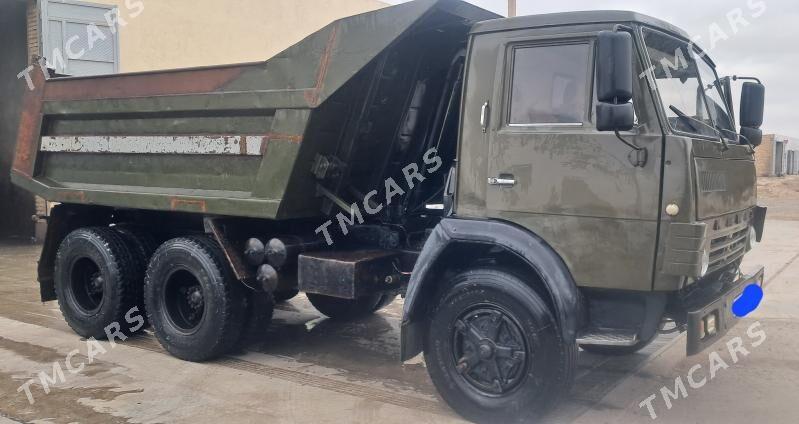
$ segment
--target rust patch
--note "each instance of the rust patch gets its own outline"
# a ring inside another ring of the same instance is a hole
[[[254,275],[245,265],[243,260],[236,249],[235,249],[225,233],[222,221],[217,218],[205,218],[206,231],[209,230],[221,247],[237,279],[246,285],[254,279]],[[247,287],[254,290],[251,286]]]
[[[247,155],[248,150],[247,147],[247,136],[241,136],[240,143],[239,142],[240,151],[240,155]],[[226,137],[225,136],[226,142],[228,137]]]
[[[274,139],[277,140],[285,140],[294,143],[301,143],[303,139],[302,135],[283,134],[279,133],[269,133],[265,135],[265,141],[267,142]],[[266,149],[263,146],[262,151]]]
[[[40,140],[42,120],[42,99],[45,88],[45,80],[44,75],[40,72],[32,72],[32,81],[34,85],[34,90],[30,90],[23,96],[22,110],[19,123],[17,137],[17,144],[12,169],[24,176],[32,178],[35,166],[35,160]]]
[[[328,73],[332,56],[333,50],[335,48],[338,38],[338,33],[339,25],[337,22],[333,27],[320,62],[319,72],[318,70],[316,85],[313,90],[305,92],[305,97],[311,107],[318,106],[322,91],[324,87],[324,83]]]
[[[179,210],[190,211],[207,212],[207,206],[205,201],[203,200],[184,199],[178,198],[171,198],[170,202],[170,206],[171,210],[175,211]]]
[[[193,69],[154,73],[143,73],[97,77],[89,79],[73,79],[53,81],[47,86],[43,98],[48,101],[89,100],[154,96],[161,95],[196,94],[215,92],[236,78],[252,65],[238,65],[234,66],[200,69]]]

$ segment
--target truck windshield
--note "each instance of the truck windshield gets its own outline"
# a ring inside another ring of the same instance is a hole
[[[677,131],[716,138],[717,130],[726,138],[733,139],[735,135],[734,128],[720,89],[720,83],[713,67],[695,50],[690,47],[686,42],[659,32],[646,29],[643,34],[651,62],[651,67],[670,126]]]
[[[715,70],[708,62],[706,58],[697,57],[697,66],[700,78],[703,84],[711,117],[719,129],[725,137],[729,137],[730,133],[735,134],[734,128],[731,117],[727,110],[727,106],[723,96],[721,84]]]

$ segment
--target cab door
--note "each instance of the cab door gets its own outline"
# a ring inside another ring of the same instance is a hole
[[[486,111],[483,121],[487,146],[486,174],[484,178],[486,217],[517,223],[543,238],[561,255],[579,285],[589,287],[644,290],[651,290],[658,227],[662,134],[645,81],[636,80],[634,84],[634,101],[638,123],[634,129],[620,134],[626,141],[648,149],[648,160],[643,167],[636,167],[630,159],[631,149],[612,133],[598,132],[594,123],[595,37],[600,28],[584,26],[569,34],[547,35],[535,30],[510,31],[498,36],[495,53],[498,66],[494,76],[493,91],[485,103],[475,102],[466,105],[474,115],[478,110]]]

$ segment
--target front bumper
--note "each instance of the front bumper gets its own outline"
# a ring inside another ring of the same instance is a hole
[[[747,286],[751,284],[756,284],[763,287],[764,275],[764,268],[761,267],[758,271],[751,275],[741,277],[734,281],[709,287],[691,295],[685,307],[687,314],[687,355],[696,355],[726,335],[728,331],[738,323],[739,318],[734,315],[732,311],[733,304]],[[716,332],[709,334],[705,331],[705,318],[712,315],[715,319]]]

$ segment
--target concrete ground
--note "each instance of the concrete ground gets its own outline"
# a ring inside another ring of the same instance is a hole
[[[106,423],[123,422],[171,422],[212,423],[222,422],[393,423],[459,422],[458,417],[437,397],[421,360],[398,363],[400,301],[375,316],[357,322],[337,323],[322,318],[301,296],[279,307],[266,342],[246,347],[246,351],[206,364],[186,363],[166,355],[151,333],[113,346],[106,342],[91,344],[75,336],[63,322],[56,302],[39,303],[35,272],[39,246],[0,242],[0,422]],[[641,353],[621,358],[605,358],[581,352],[577,381],[571,395],[548,416],[547,422],[609,423],[653,421],[646,407],[638,406],[651,395],[656,395],[651,403],[659,423],[718,422],[796,422],[799,412],[799,295],[799,221],[768,220],[765,241],[748,255],[745,268],[764,263],[768,271],[765,303],[710,350],[686,359],[684,337],[663,336]],[[678,376],[684,382],[687,397],[672,400],[668,409],[660,390],[665,384],[672,392]],[[38,373],[54,376],[54,362],[63,370],[64,380],[43,389]],[[734,363],[725,343],[739,336],[748,355],[737,352],[738,361]],[[692,375],[695,383],[706,377],[706,384],[694,390],[687,381],[690,368],[701,365]],[[30,387],[33,405],[20,387],[32,377],[38,382]],[[749,333],[765,332],[765,340],[747,335],[747,328],[758,322]],[[711,360],[715,366],[714,379],[710,379]]]

